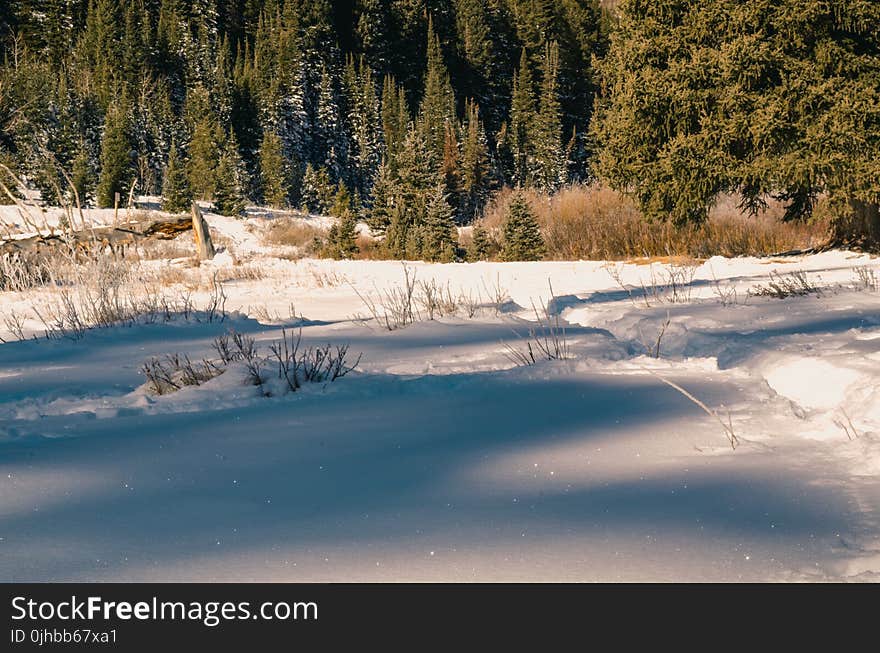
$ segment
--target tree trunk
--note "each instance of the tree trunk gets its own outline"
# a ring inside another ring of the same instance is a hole
[[[880,205],[859,200],[850,200],[845,206],[844,210],[832,220],[829,246],[834,247],[847,248],[865,251],[880,251]]]
[[[194,200],[191,205],[192,215],[192,226],[197,247],[199,260],[212,259],[215,255],[215,250],[210,235],[208,226],[196,202]]]

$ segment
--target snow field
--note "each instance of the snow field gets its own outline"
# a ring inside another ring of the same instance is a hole
[[[465,311],[390,331],[369,320],[364,301],[405,282],[402,262],[291,260],[278,257],[246,222],[209,215],[208,222],[232,244],[214,260],[194,269],[171,261],[143,261],[143,270],[177,276],[149,287],[172,295],[185,289],[200,306],[215,273],[225,278],[227,320],[219,322],[176,321],[88,331],[82,339],[8,341],[0,347],[0,577],[6,580],[874,580],[880,579],[880,372],[880,292],[859,285],[855,268],[878,269],[876,260],[844,251],[775,259],[711,259],[705,262],[405,264],[409,273],[480,305],[471,318]],[[284,327],[301,329],[305,344],[347,344],[363,357],[359,370],[333,384],[310,386],[284,396],[262,397],[236,366],[205,383],[162,396],[151,395],[139,370],[146,358],[174,353],[211,357],[213,339],[232,328],[252,336],[265,353]],[[518,367],[508,349],[524,347],[543,305],[565,330],[568,358]],[[30,310],[51,301],[52,290],[0,294],[0,311],[23,315],[27,336],[41,331]],[[748,291],[790,271],[803,271],[818,292],[782,298],[749,296]],[[678,383],[733,426],[741,445],[733,452],[718,421],[657,377]],[[260,269],[260,278],[235,278],[242,265]]]

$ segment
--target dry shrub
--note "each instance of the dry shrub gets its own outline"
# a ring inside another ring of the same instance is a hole
[[[273,220],[265,230],[263,236],[264,244],[295,247],[305,254],[314,253],[315,243],[322,240],[326,235],[325,230],[321,228],[298,219],[289,217],[280,217]]]
[[[155,270],[150,271],[144,275],[150,282],[155,283],[163,287],[179,286],[193,286],[195,289],[198,285],[192,281],[199,275],[197,268],[193,266],[188,267],[172,266],[163,266]]]
[[[218,251],[223,250],[232,253],[232,246],[235,244],[233,240],[218,230],[209,227],[209,233],[213,244]],[[188,237],[192,245],[191,249],[195,250],[194,236],[192,232],[189,232]]]
[[[196,257],[196,247],[191,232],[186,232],[170,240],[160,239],[147,239],[138,244],[137,252],[140,257],[146,260],[181,259]]]
[[[256,264],[250,263],[242,263],[226,267],[218,268],[215,273],[220,282],[224,282],[247,280],[261,280],[265,278],[266,274],[265,270]]]
[[[357,259],[364,260],[382,260],[388,258],[386,250],[381,241],[367,234],[362,233],[357,236],[356,242],[358,249]]]
[[[538,218],[545,241],[548,259],[563,260],[591,259],[606,260],[664,256],[706,258],[715,255],[729,256],[763,255],[818,246],[824,242],[827,234],[827,216],[822,203],[817,207],[816,218],[808,223],[786,223],[781,220],[785,208],[778,202],[770,200],[767,209],[756,217],[749,217],[737,208],[735,198],[726,196],[719,199],[705,224],[680,227],[667,223],[645,221],[634,202],[629,198],[601,184],[587,186],[575,185],[564,189],[552,196],[532,190],[523,191]],[[492,239],[499,242],[512,191],[507,189],[498,194],[485,211],[482,223]]]

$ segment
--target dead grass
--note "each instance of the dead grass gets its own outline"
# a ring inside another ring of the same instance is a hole
[[[313,254],[317,251],[316,246],[326,235],[325,230],[292,217],[280,217],[272,220],[263,233],[263,242],[268,245],[276,245],[297,248],[305,256]]]
[[[173,239],[168,240],[152,239],[145,240],[138,246],[137,253],[142,259],[147,260],[181,259],[194,258],[196,254],[192,232],[186,232]]]
[[[548,260],[612,260],[665,257],[707,258],[716,255],[731,257],[747,255],[764,255],[822,245],[827,234],[827,220],[822,217],[822,205],[817,212],[817,219],[807,224],[782,222],[783,208],[779,202],[770,201],[767,210],[755,218],[742,214],[733,197],[721,197],[705,224],[688,227],[676,227],[667,223],[652,223],[644,220],[633,201],[610,188],[598,184],[589,186],[574,186],[564,189],[552,197],[535,191],[526,191],[526,196],[538,218],[545,241]],[[498,194],[486,210],[481,222],[492,239],[499,242],[512,191],[506,190]]]
[[[356,241],[358,249],[357,259],[362,260],[380,260],[387,259],[387,254],[383,246],[381,241],[366,234],[359,234]]]

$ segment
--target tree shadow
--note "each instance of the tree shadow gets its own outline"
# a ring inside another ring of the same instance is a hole
[[[97,483],[50,497],[37,495],[33,509],[6,510],[0,523],[6,555],[0,565],[4,580],[54,580],[108,573],[123,577],[130,565],[172,565],[214,552],[241,553],[275,547],[357,546],[372,542],[391,547],[411,539],[415,529],[485,539],[494,524],[503,524],[502,534],[525,525],[541,529],[546,536],[632,529],[673,529],[689,537],[698,521],[735,536],[768,537],[767,514],[785,522],[791,539],[845,526],[845,512],[831,490],[807,487],[801,478],[777,470],[741,471],[729,478],[706,474],[689,491],[670,494],[682,484],[678,472],[641,479],[601,479],[567,491],[547,486],[539,492],[480,481],[480,467],[522,450],[572,444],[599,445],[632,431],[700,417],[699,409],[650,378],[534,378],[518,370],[506,373],[454,375],[405,380],[387,375],[348,380],[346,388],[324,394],[309,392],[234,409],[166,414],[130,414],[111,420],[83,420],[75,424],[77,439],[0,443],[1,475],[38,472],[62,479],[88,477]],[[510,501],[512,496],[524,497],[519,506]]]

